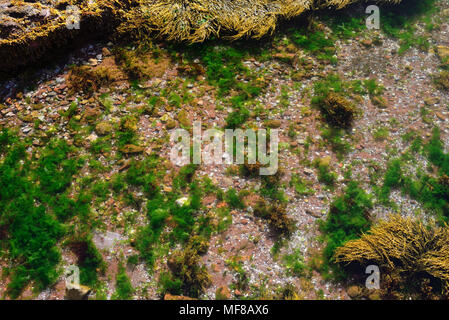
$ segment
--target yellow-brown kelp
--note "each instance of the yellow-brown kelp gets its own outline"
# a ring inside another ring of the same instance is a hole
[[[386,220],[380,222],[359,239],[352,240],[336,250],[335,257],[336,262],[345,265],[356,263],[363,265],[372,264],[378,265],[388,275],[388,279],[398,279],[404,283],[419,282],[423,279],[431,279],[438,284],[431,287],[439,289],[441,294],[447,295],[449,291],[449,230],[447,226],[439,227],[432,224],[426,225],[418,220],[395,215]]]
[[[200,0],[162,0],[160,1],[142,1],[142,5],[135,11],[129,13],[128,18],[130,22],[137,16],[139,20],[143,20],[148,28],[145,32],[149,30],[155,31],[170,40],[197,42],[201,42],[213,35],[218,36],[222,33],[228,34],[229,38],[236,39],[246,36],[259,38],[272,32],[275,28],[279,18],[288,18],[299,15],[304,11],[311,8],[312,0],[279,0],[275,1],[265,0],[241,0],[237,1],[217,0],[204,1]],[[126,22],[121,31],[131,31],[142,26],[134,24]]]
[[[260,38],[274,31],[280,19],[287,19],[298,16],[305,11],[328,7],[339,9],[347,5],[361,0],[191,0],[104,0],[100,1],[78,0],[62,0],[51,6],[53,2],[43,1],[29,2],[21,0],[11,0],[0,3],[0,72],[14,69],[34,62],[47,54],[65,47],[74,40],[99,35],[117,35],[139,39],[144,39],[154,34],[161,36],[168,40],[195,42],[201,42],[213,36],[223,36],[232,40],[244,37]],[[81,24],[81,29],[68,29],[66,9],[67,5],[76,5],[79,9]],[[379,2],[397,3],[401,0],[380,0]]]
[[[260,38],[265,35],[273,33],[280,19],[287,19],[298,16],[305,11],[331,7],[340,9],[348,5],[362,0],[239,0],[235,1],[225,0],[141,0],[141,5],[126,14],[127,20],[120,28],[121,33],[133,33],[139,38],[153,31],[169,40],[196,42],[201,42],[210,37],[224,35],[227,39],[235,40],[244,37]],[[402,0],[379,0],[378,2],[398,3]]]

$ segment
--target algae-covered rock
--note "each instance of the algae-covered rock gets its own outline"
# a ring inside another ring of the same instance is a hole
[[[321,105],[319,106],[324,118],[330,125],[343,128],[351,126],[356,114],[356,110],[354,106],[344,97],[340,94],[332,92],[323,100]]]
[[[68,82],[69,94],[73,94],[81,92],[88,93],[92,93],[97,90],[101,87],[106,85],[110,83],[115,80],[114,78],[107,68],[103,67],[99,67],[93,68],[89,66],[84,66],[80,67],[76,66],[71,68],[68,75]]]
[[[282,124],[282,122],[280,120],[275,119],[267,121],[266,125],[270,128],[280,128]]]
[[[97,107],[90,107],[86,108],[82,115],[82,117],[81,119],[83,123],[93,123],[101,114],[101,110]]]
[[[97,124],[95,128],[95,132],[99,135],[106,135],[111,133],[113,129],[113,127],[111,123],[107,121],[102,121]]]
[[[179,123],[185,127],[190,127],[191,125],[191,120],[189,118],[188,114],[185,110],[181,110],[178,115],[178,119]]]
[[[175,128],[176,128],[177,124],[177,122],[175,120],[171,119],[167,121],[166,124],[166,128],[167,130],[171,130]]]
[[[40,0],[34,2],[17,0],[3,0],[0,4],[0,70],[4,73],[10,73],[18,68],[34,63],[39,60],[52,58],[48,53],[56,53],[74,45],[79,41],[85,41],[97,36],[109,33],[118,25],[125,11],[129,11],[133,5],[137,5],[140,1],[130,0],[105,0],[101,1],[67,0],[56,1]]]
[[[437,52],[440,58],[444,60],[447,59],[449,59],[449,47],[447,46],[438,46],[437,48]]]
[[[140,153],[144,151],[144,147],[139,146],[131,144],[130,144],[123,146],[119,151],[126,154],[133,154]]]
[[[435,78],[435,83],[436,85],[440,90],[449,91],[449,71],[441,71]]]
[[[154,59],[150,53],[142,54],[144,53],[138,53],[134,50],[127,50],[120,48],[116,48],[114,51],[115,55],[115,59],[117,63],[124,71],[128,75],[130,79],[142,79],[155,77],[159,77],[163,76],[169,65],[169,60],[165,57],[159,57],[158,59]]]
[[[362,294],[362,290],[359,286],[353,285],[354,286],[350,286],[347,290],[347,293],[350,298],[354,299],[359,298]]]

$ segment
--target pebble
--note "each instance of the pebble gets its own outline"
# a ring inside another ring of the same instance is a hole
[[[65,78],[61,77],[59,77],[55,79],[58,84],[61,84],[65,82]]]

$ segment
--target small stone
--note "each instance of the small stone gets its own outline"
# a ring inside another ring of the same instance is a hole
[[[301,70],[302,71],[299,71],[292,73],[291,77],[293,81],[301,81],[305,78],[307,77],[306,72]]]
[[[438,104],[440,101],[440,99],[436,97],[432,97],[424,99],[424,101],[425,105],[430,106],[432,106]]]
[[[179,123],[185,127],[190,127],[191,125],[191,121],[188,116],[188,114],[185,110],[181,110],[178,115],[178,119]]]
[[[370,293],[368,297],[369,300],[381,300],[381,296],[379,292],[377,291],[373,291],[375,292]]]
[[[347,290],[347,292],[350,298],[354,299],[360,297],[361,293],[362,295],[362,290],[359,286],[353,285],[354,286],[350,286]]]
[[[305,212],[307,214],[313,217],[317,218],[321,218],[323,216],[321,212],[317,212],[310,210],[306,209]]]
[[[171,119],[169,115],[170,114],[165,113],[160,119],[161,121],[165,123]]]
[[[289,64],[293,64],[296,56],[292,53],[285,53],[281,52],[273,55],[273,57],[281,61]]]
[[[106,47],[102,48],[102,55],[105,57],[112,55],[111,54],[110,50]]]
[[[57,78],[56,79],[56,83],[61,84],[65,82],[65,78],[63,77],[59,77]]]
[[[87,141],[88,140],[91,142],[93,142],[97,140],[98,136],[94,133],[93,133],[87,137]]]
[[[44,108],[46,106],[43,104],[33,104],[32,107],[33,110],[40,110]]]
[[[368,39],[363,39],[360,43],[364,46],[368,48],[372,46],[373,43],[372,40]]]
[[[314,174],[314,170],[313,170],[309,168],[305,168],[304,171],[305,174],[311,176],[309,175],[313,175]]]
[[[270,120],[268,121],[267,121],[266,125],[270,128],[277,128],[281,127],[281,123],[282,124],[280,120]]]
[[[438,118],[443,121],[446,121],[447,120],[447,116],[446,118],[442,113],[438,112],[435,113]]]
[[[176,122],[175,120],[171,119],[172,120],[168,120],[166,124],[166,128],[167,130],[171,130],[175,128],[176,128],[177,123]]]

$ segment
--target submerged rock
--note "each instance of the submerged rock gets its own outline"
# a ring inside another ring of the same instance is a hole
[[[50,59],[49,52],[54,53],[73,46],[77,41],[88,40],[112,30],[117,26],[123,13],[139,2],[138,1],[126,0],[83,1],[79,0],[70,1],[66,0],[56,1],[41,0],[32,2],[5,0],[0,5],[0,71],[7,73],[45,58]],[[70,5],[75,7],[67,7]]]
[[[99,135],[101,135],[101,136],[110,134],[113,131],[113,127],[111,123],[107,121],[102,121],[97,124],[95,128],[95,132]]]
[[[438,46],[437,48],[437,52],[441,59],[449,59],[449,47],[447,46]]]

